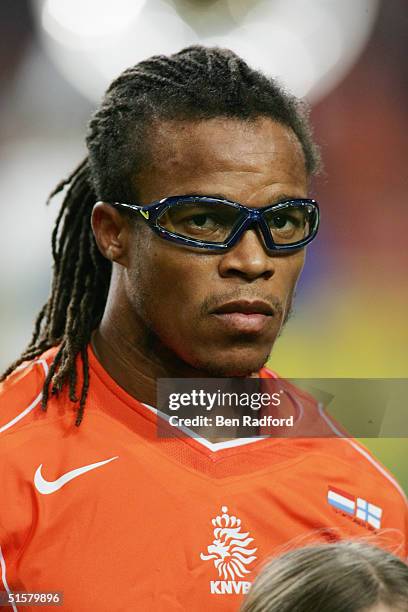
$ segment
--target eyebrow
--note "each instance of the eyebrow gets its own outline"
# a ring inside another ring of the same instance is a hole
[[[227,200],[236,202],[246,206],[250,206],[248,204],[243,202],[239,202],[228,197],[224,194],[210,193],[205,193],[207,194],[193,192],[188,195],[195,196],[203,196],[211,198]],[[264,206],[268,206],[270,204],[281,203],[279,202],[283,201],[298,199],[303,199],[299,196],[289,195],[285,193],[281,193],[275,197]]]

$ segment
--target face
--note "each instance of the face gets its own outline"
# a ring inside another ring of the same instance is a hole
[[[234,247],[223,253],[205,252],[167,241],[154,234],[141,218],[128,227],[133,234],[128,241],[127,265],[124,280],[128,306],[126,316],[142,323],[155,340],[157,350],[162,346],[186,364],[212,375],[229,376],[242,376],[258,371],[265,363],[290,309],[295,287],[304,262],[305,249],[286,254],[275,255],[267,252],[257,229],[249,229]],[[221,118],[197,122],[167,122],[154,129],[152,162],[133,179],[141,203],[146,204],[166,196],[187,194],[216,195],[257,208],[289,198],[307,197],[307,177],[302,149],[294,133],[288,128],[264,117],[252,122]]]

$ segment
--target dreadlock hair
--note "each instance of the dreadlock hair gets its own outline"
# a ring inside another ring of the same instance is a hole
[[[50,297],[37,316],[31,341],[23,353],[3,374],[2,380],[24,361],[33,359],[55,345],[58,349],[43,385],[42,407],[45,411],[50,395],[57,394],[67,385],[70,401],[79,403],[76,425],[81,423],[89,385],[89,370],[87,348],[93,330],[98,326],[104,311],[111,276],[111,263],[100,254],[93,236],[90,220],[94,203],[98,200],[111,201],[137,201],[137,188],[132,181],[148,159],[147,134],[162,120],[198,121],[221,117],[251,120],[261,116],[270,118],[291,128],[302,146],[307,173],[312,174],[319,168],[319,153],[313,141],[306,108],[299,100],[285,92],[274,80],[251,68],[233,52],[225,49],[192,46],[170,56],[154,56],[126,70],[110,85],[99,108],[91,118],[86,139],[89,154],[69,177],[59,183],[48,199],[67,188],[52,234],[53,277]],[[78,355],[82,358],[83,381],[79,399],[76,394]]]

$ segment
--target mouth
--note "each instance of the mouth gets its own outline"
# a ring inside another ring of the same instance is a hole
[[[268,325],[275,313],[270,304],[261,300],[249,301],[251,300],[242,300],[225,303],[210,313],[224,326],[232,331],[243,333],[262,333]]]

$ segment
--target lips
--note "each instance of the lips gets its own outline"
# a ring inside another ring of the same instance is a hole
[[[214,310],[214,314],[218,314],[241,313],[250,315],[253,314],[260,314],[268,316],[272,316],[274,313],[273,309],[268,303],[261,300],[250,301],[248,300],[240,300],[227,303],[221,306]]]
[[[215,309],[212,313],[221,324],[232,331],[243,333],[260,333],[264,331],[274,314],[273,308],[266,302],[259,300],[252,301],[246,300],[242,300],[226,303]]]

